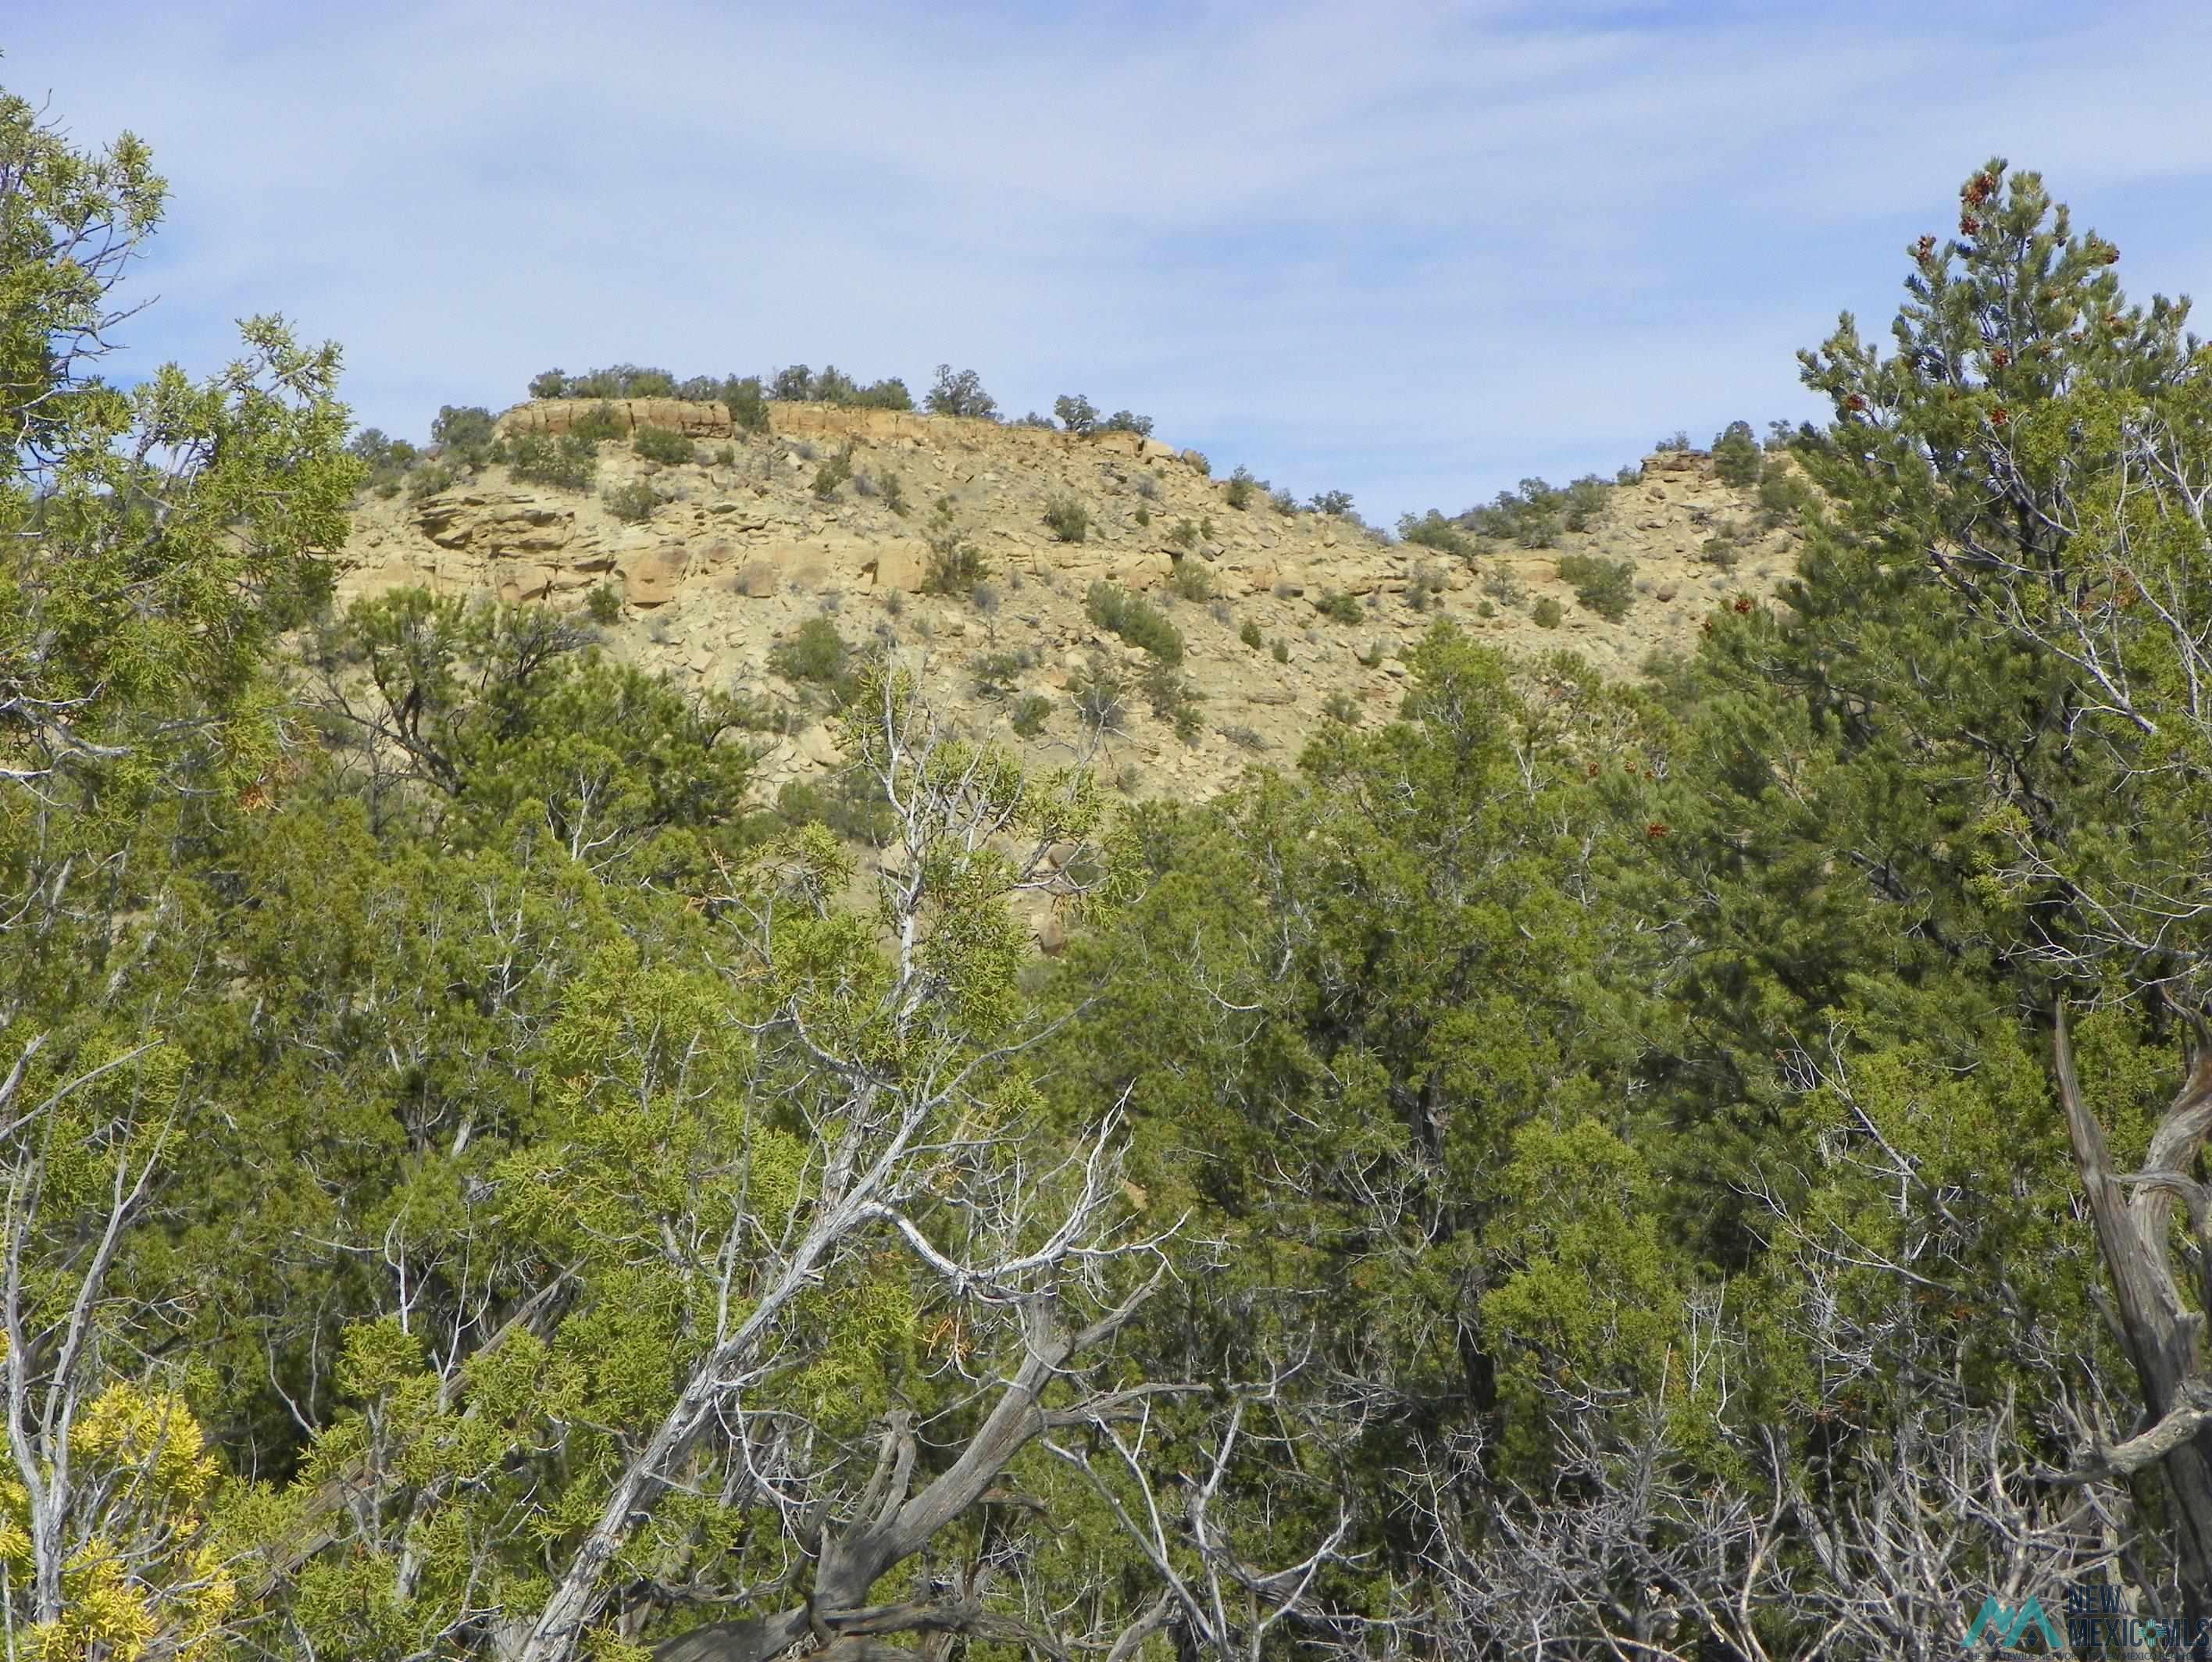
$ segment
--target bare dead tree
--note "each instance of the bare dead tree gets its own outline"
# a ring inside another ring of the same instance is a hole
[[[1279,1404],[1294,1368],[1285,1369],[1260,1385],[1232,1391],[1232,1405],[1212,1430],[1212,1455],[1201,1475],[1180,1474],[1178,1495],[1164,1495],[1147,1452],[1150,1404],[1131,1416],[1118,1401],[1104,1413],[1096,1403],[1063,1416],[1061,1424],[1083,1428],[1088,1436],[1048,1441],[1048,1452],[1079,1472],[1106,1506],[1163,1589],[1156,1600],[1116,1629],[1092,1636],[1086,1647],[1117,1659],[1129,1655],[1155,1629],[1172,1632],[1180,1656],[1212,1658],[1217,1662],[1259,1662],[1272,1633],[1285,1627],[1306,1641],[1335,1641],[1337,1628],[1315,1596],[1318,1580],[1328,1567],[1352,1558],[1345,1548],[1352,1518],[1340,1499],[1336,1520],[1300,1557],[1270,1569],[1253,1564],[1239,1549],[1226,1516],[1232,1501],[1224,1487],[1249,1441],[1250,1419]]]
[[[976,1095],[997,1071],[1036,1041],[1034,1030],[976,1046],[956,1009],[964,950],[994,951],[1007,895],[1069,883],[1054,851],[1082,835],[1084,787],[1069,779],[1041,789],[1000,757],[945,737],[908,679],[884,673],[848,737],[876,774],[899,832],[879,869],[880,927],[890,947],[890,974],[855,1022],[848,1002],[801,987],[757,1031],[816,1082],[809,1112],[817,1153],[805,1203],[781,1226],[740,1210],[713,1257],[723,1317],[714,1342],[617,1480],[528,1629],[500,1649],[523,1662],[564,1659],[608,1605],[607,1568],[669,1489],[690,1481],[706,1447],[740,1474],[736,1501],[771,1509],[796,1556],[804,1595],[745,1621],[712,1624],[664,1649],[665,1657],[756,1662],[803,1643],[871,1654],[904,1632],[1009,1633],[1010,1616],[939,1600],[889,1610],[867,1603],[875,1582],[983,1501],[1019,1451],[1073,1414],[1097,1419],[1127,1410],[1147,1393],[1093,1382],[1090,1369],[1166,1274],[1165,1232],[1131,1228],[1117,1161],[1118,1109],[1076,1156],[1042,1163],[1030,1158],[1022,1127],[1000,1123]],[[901,1246],[940,1287],[988,1368],[975,1380],[981,1420],[937,1476],[918,1485],[915,1429],[896,1417],[884,1430],[874,1474],[858,1495],[842,1489],[835,1468],[810,1462],[763,1397],[791,1352],[790,1315],[799,1297],[840,1267],[889,1243]],[[774,974],[774,909],[793,890],[731,900],[755,917],[750,973]],[[823,904],[828,884],[805,879],[795,892]],[[931,1218],[957,1222],[956,1244]],[[900,1035],[887,1062],[881,1030]]]
[[[2055,1067],[2069,1137],[2113,1296],[2107,1314],[2136,1374],[2142,1420],[2123,1441],[2094,1447],[2069,1482],[2123,1481],[2154,1466],[2171,1499],[2172,1548],[2179,1566],[2185,1614],[2193,1624],[2212,1610],[2212,1380],[2206,1375],[2203,1313],[2212,1304],[2212,1188],[2193,1175],[2198,1157],[2212,1131],[2212,1034],[2201,1018],[2191,1024],[2182,1086],[2154,1128],[2142,1170],[2118,1173],[2102,1128],[2082,1097],[2063,1004],[2055,1013]],[[2172,1219],[2177,1200],[2184,1208],[2191,1286],[2177,1275]]]

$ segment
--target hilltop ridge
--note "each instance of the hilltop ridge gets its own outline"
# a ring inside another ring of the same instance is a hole
[[[879,643],[925,670],[934,695],[969,728],[1016,743],[1038,761],[1066,760],[1096,735],[1097,763],[1131,795],[1206,793],[1237,778],[1249,761],[1286,761],[1324,719],[1387,719],[1402,695],[1405,652],[1440,616],[1510,651],[1577,650],[1608,676],[1632,676],[1653,652],[1687,648],[1710,609],[1738,595],[1769,598],[1795,566],[1792,536],[1698,451],[1659,452],[1546,547],[1454,537],[1473,556],[1395,539],[1346,515],[1295,509],[1212,473],[1206,458],[1133,431],[1081,434],[975,418],[777,400],[770,433],[747,432],[720,402],[532,400],[498,417],[496,455],[471,477],[420,494],[365,494],[338,563],[340,602],[402,586],[592,610],[614,656],[692,684],[813,707],[785,648],[821,617],[852,647]],[[835,731],[821,720],[794,719],[761,775],[768,787],[836,766]],[[1092,586],[1103,583],[1164,621],[1178,643],[1172,658],[1102,625]],[[567,488],[518,476],[515,446],[584,450],[588,430],[593,488]],[[1607,609],[1586,604],[1558,567],[1575,556],[1629,563],[1626,591]]]

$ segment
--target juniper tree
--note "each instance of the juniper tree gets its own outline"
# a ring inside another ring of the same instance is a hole
[[[204,382],[166,365],[125,392],[99,373],[117,325],[133,312],[121,291],[128,262],[160,221],[165,191],[143,144],[126,134],[101,152],[80,152],[18,96],[0,94],[0,1331],[9,1466],[0,1483],[0,1572],[10,1639],[91,1654],[146,1644],[195,1644],[224,1624],[234,1600],[200,1507],[214,1470],[161,1350],[176,1317],[173,1286],[118,1273],[120,1261],[205,1101],[176,1033],[206,989],[206,919],[180,869],[280,761],[264,652],[278,629],[313,611],[328,579],[313,551],[337,546],[360,462],[346,455],[334,349],[303,349],[273,317],[244,325],[245,355]]]

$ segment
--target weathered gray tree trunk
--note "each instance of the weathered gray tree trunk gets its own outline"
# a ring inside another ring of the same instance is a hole
[[[893,1567],[920,1551],[935,1534],[976,1505],[1017,1453],[1050,1423],[1041,1398],[1073,1355],[1111,1333],[1132,1306],[1079,1335],[1061,1331],[1041,1299],[1025,1312],[1025,1356],[988,1416],[956,1461],[918,1494],[908,1495],[916,1451],[909,1416],[895,1417],[887,1433],[884,1459],[850,1528],[823,1535],[811,1595],[804,1604],[773,1616],[709,1624],[656,1647],[656,1662],[766,1662],[807,1638],[842,1662],[868,1662],[871,1656],[912,1657],[914,1651],[879,1642],[878,1635],[905,1632],[951,1632],[1035,1642],[1017,1623],[972,1605],[914,1604],[869,1607],[867,1593]]]
[[[2172,1543],[2185,1592],[2185,1614],[2193,1623],[2212,1610],[2212,1384],[2203,1366],[2204,1309],[2212,1307],[2212,1190],[2190,1174],[2212,1129],[2212,1039],[2199,1024],[2190,1044],[2184,1083],[2154,1129],[2142,1171],[2117,1174],[2103,1130],[2082,1100],[2063,1007],[2058,1010],[2055,1040],[2057,1072],[2070,1142],[2112,1289],[2115,1326],[2137,1375],[2146,1428],[2112,1449],[2097,1451],[2084,1477],[2125,1477],[2155,1464],[2170,1494]],[[2171,1222],[2174,1200],[2183,1201],[2197,1253],[2197,1308],[2192,1309],[2174,1275]]]

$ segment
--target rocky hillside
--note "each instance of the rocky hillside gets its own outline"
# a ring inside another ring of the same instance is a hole
[[[1512,650],[1573,647],[1609,674],[1631,675],[1653,650],[1687,646],[1710,609],[1737,593],[1765,597],[1788,575],[1793,552],[1786,531],[1759,531],[1753,494],[1723,484],[1703,453],[1664,452],[1644,461],[1640,482],[1616,486],[1586,527],[1537,550],[1485,540],[1473,560],[1389,539],[1349,519],[1279,510],[1259,491],[1240,510],[1201,458],[1129,433],[1086,437],[951,417],[776,403],[772,437],[734,431],[721,405],[644,399],[611,406],[624,437],[599,442],[597,479],[588,491],[518,482],[503,465],[430,495],[364,495],[341,561],[341,600],[406,585],[580,610],[596,598],[611,652],[699,684],[805,702],[803,689],[771,671],[771,652],[819,616],[854,646],[880,640],[924,669],[934,695],[973,731],[994,732],[1042,762],[1068,760],[1090,731],[1071,690],[1117,675],[1126,687],[1120,730],[1104,734],[1097,764],[1133,795],[1205,792],[1234,778],[1249,761],[1284,762],[1324,719],[1382,719],[1395,708],[1406,673],[1401,657],[1439,615]],[[1184,643],[1179,683],[1164,698],[1156,659],[1094,622],[1085,595],[1103,579],[1163,611]],[[1632,562],[1634,603],[1618,622],[1582,606],[1556,565],[1576,553]],[[801,723],[769,761],[769,786],[836,765],[832,731]],[[521,405],[500,419],[501,436],[562,435],[595,406],[561,400]],[[981,554],[981,583],[929,593],[933,542]],[[662,464],[638,455],[629,435],[657,427],[696,439],[698,460]],[[1737,560],[1725,570],[1702,553],[1717,532],[1734,534]],[[1074,541],[1071,500],[1085,522]]]

